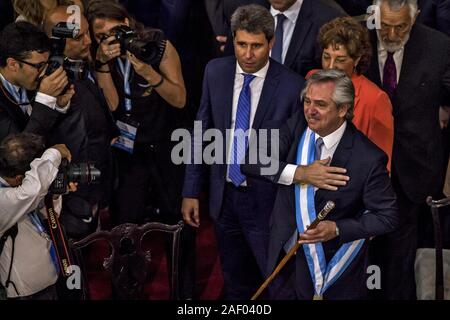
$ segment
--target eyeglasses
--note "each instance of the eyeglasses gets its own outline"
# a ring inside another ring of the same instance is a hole
[[[39,71],[41,71],[48,63],[48,61],[46,61],[34,64],[20,59],[15,58],[15,60],[19,61],[20,62],[35,68]]]

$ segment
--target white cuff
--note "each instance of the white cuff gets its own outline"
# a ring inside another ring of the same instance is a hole
[[[291,185],[293,183],[296,169],[297,169],[297,166],[296,165],[288,164],[284,169],[280,176],[280,177],[278,181],[279,184],[287,185]]]
[[[45,105],[54,110],[56,108],[56,104],[57,98],[43,93],[42,92],[38,92],[36,95],[35,101],[44,105]]]
[[[65,107],[59,107],[56,103],[55,106],[55,110],[61,113],[66,114],[70,106],[70,100]]]

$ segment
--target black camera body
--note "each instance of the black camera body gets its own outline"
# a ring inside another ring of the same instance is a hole
[[[121,54],[124,55],[128,51],[134,55],[140,60],[150,65],[156,63],[158,60],[159,53],[159,49],[156,41],[147,41],[141,38],[138,33],[129,27],[125,25],[118,25],[109,31],[115,36],[117,43],[119,43],[121,48]]]
[[[73,39],[77,37],[80,31],[80,25],[63,22],[58,22],[52,29],[50,57],[48,61],[48,66],[46,70],[46,75],[50,75],[62,65],[66,73],[69,81],[81,80],[87,78],[87,70],[86,63],[81,61],[70,61],[64,56],[64,52],[67,38]]]
[[[53,194],[63,194],[67,192],[69,182],[75,182],[80,185],[84,185],[99,184],[100,182],[101,172],[93,165],[89,163],[70,164],[66,159],[63,159],[60,166],[56,177],[49,189],[48,193]]]

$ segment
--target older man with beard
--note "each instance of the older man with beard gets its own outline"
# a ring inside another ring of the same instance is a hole
[[[382,274],[382,285],[384,297],[390,299],[415,299],[414,262],[420,231],[418,221],[420,213],[429,214],[424,201],[428,195],[438,196],[442,185],[443,171],[443,160],[439,122],[439,105],[449,105],[450,99],[450,40],[443,34],[415,22],[418,14],[417,0],[375,0],[374,4],[380,6],[381,29],[372,32],[373,59],[367,76],[387,92],[392,101],[395,127],[391,179],[398,198],[398,205],[401,225],[399,229],[393,233],[375,240],[374,250],[376,263],[380,265]]]

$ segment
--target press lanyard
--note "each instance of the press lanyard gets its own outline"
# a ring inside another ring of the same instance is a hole
[[[25,89],[21,88],[19,88],[19,92],[16,87],[8,81],[2,76],[0,76],[3,85],[11,96],[13,97],[16,102],[20,107],[24,113],[27,113],[28,109],[27,107],[30,103],[27,96],[26,91]]]
[[[131,65],[130,60],[126,59],[125,65],[121,58],[117,59],[118,66],[123,76],[124,85],[125,99],[125,108],[128,114],[129,113],[130,113],[132,109],[131,99],[130,99],[126,97],[131,95],[130,81],[129,83],[131,71]]]

